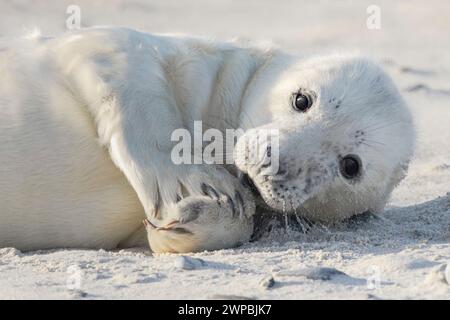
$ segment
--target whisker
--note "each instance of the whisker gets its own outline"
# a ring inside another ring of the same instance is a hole
[[[302,233],[307,233],[308,229],[308,228],[305,227],[305,226],[298,215],[297,210],[298,209],[294,209],[294,215],[296,219],[296,220],[299,225],[301,229]]]
[[[386,144],[382,142],[370,139],[366,139],[365,137],[364,141],[370,142],[385,146]]]
[[[289,233],[290,229],[289,228],[288,216],[286,210],[286,203],[284,199],[282,201],[282,211],[284,215],[285,223],[285,228],[288,233]]]
[[[376,131],[384,128],[398,124],[404,122],[400,120],[401,121],[395,121],[390,123],[384,124],[374,128],[371,126],[367,127],[362,131],[367,131],[368,133]]]
[[[371,148],[380,153],[382,153],[382,151],[375,146],[372,145],[365,142],[362,142],[362,144],[366,146]]]

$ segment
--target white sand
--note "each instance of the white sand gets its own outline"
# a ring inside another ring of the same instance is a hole
[[[450,1],[411,1],[405,2],[377,1],[382,11],[382,30],[367,30],[366,25],[366,9],[373,1],[321,1],[306,3],[284,0],[270,1],[196,0],[188,4],[177,0],[135,1],[116,0],[102,1],[22,1],[1,2],[0,35],[14,35],[37,26],[46,34],[58,34],[64,30],[67,4],[79,3],[82,11],[83,26],[110,24],[128,26],[152,32],[181,32],[215,36],[221,38],[241,36],[262,40],[271,39],[290,52],[321,52],[338,49],[355,49],[382,61],[401,89],[414,112],[419,134],[416,157],[404,182],[396,189],[386,210],[380,217],[371,217],[340,225],[327,230],[317,227],[305,234],[278,228],[258,241],[237,249],[190,255],[205,262],[191,261],[176,255],[153,255],[143,250],[125,250],[114,252],[87,250],[63,250],[23,253],[11,248],[0,249],[0,299],[32,298],[94,299],[105,298],[136,298],[140,299],[241,297],[279,299],[343,299],[450,298],[450,193],[450,120],[450,18]],[[271,276],[276,280],[273,288],[265,289],[261,282]],[[315,267],[335,268],[347,275],[334,275],[326,269],[318,271]],[[77,290],[78,274],[81,281]]]

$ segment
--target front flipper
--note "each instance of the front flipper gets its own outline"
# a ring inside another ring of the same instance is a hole
[[[166,210],[170,210],[171,221],[159,226],[147,219],[143,221],[148,233],[148,237],[151,249],[155,252],[178,252],[176,253],[221,249],[234,247],[249,241],[253,231],[253,217],[255,210],[254,200],[251,192],[245,189],[235,178],[230,175],[229,179],[235,183],[235,189],[232,195],[221,192],[210,185],[204,184],[203,189],[204,195],[188,196]]]

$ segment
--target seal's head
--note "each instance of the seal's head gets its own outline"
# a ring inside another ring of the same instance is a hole
[[[238,139],[234,153],[236,166],[250,179],[266,204],[274,210],[294,212],[311,219],[322,221],[334,221],[368,211],[379,211],[384,207],[391,192],[404,176],[413,153],[414,131],[411,114],[393,83],[386,73],[373,62],[360,57],[335,55],[301,60],[287,66],[280,64],[281,75],[275,79],[267,80],[279,72],[268,70],[257,79],[243,106],[246,114],[252,119],[253,127]]]

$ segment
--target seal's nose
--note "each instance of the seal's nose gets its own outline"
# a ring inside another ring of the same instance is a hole
[[[240,180],[243,185],[251,190],[253,193],[258,194],[259,194],[259,192],[253,181],[249,176],[249,175],[245,173],[241,175]]]

